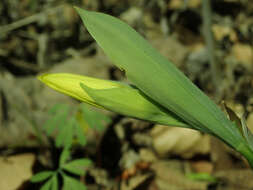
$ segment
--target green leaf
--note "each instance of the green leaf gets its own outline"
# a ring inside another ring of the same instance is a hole
[[[86,145],[87,141],[86,140],[86,136],[84,134],[84,130],[82,130],[82,129],[78,122],[75,120],[75,126],[77,139],[81,146],[82,144],[82,146]]]
[[[111,119],[103,114],[100,114],[99,112],[92,110],[87,106],[89,105],[81,104],[80,106],[82,113],[83,117],[90,127],[95,128],[93,129],[103,130],[104,126],[110,122],[111,120]],[[107,123],[104,123],[105,122]]]
[[[90,165],[91,165],[92,162],[88,159],[78,159],[73,161],[72,161],[68,163],[64,164],[62,168],[66,170],[71,173],[78,175],[84,175],[85,173],[85,168]]]
[[[71,154],[69,148],[64,148],[64,149],[61,154],[59,163],[60,169],[63,165],[64,164],[65,164],[68,159],[69,159]]]
[[[67,128],[66,133],[66,135],[63,142],[64,147],[71,147],[73,139],[74,131],[75,131],[74,129],[75,125],[74,127],[75,123],[75,118],[71,117],[68,121],[67,127],[65,128]]]
[[[187,177],[192,180],[199,181],[204,181],[213,182],[217,182],[217,179],[214,177],[207,173],[189,173],[185,175],[187,176]]]
[[[30,180],[31,180],[31,182],[35,183],[43,181],[47,179],[52,176],[55,172],[53,171],[42,171],[44,172],[40,172],[33,176],[32,177]]]
[[[56,115],[47,120],[43,126],[43,129],[45,129],[47,135],[51,135],[54,130],[56,129],[56,125],[58,122],[59,121],[62,119],[64,119],[61,114],[57,114],[59,115]]]
[[[64,141],[67,133],[68,131],[68,127],[69,127],[66,123],[63,127],[62,125],[61,131],[60,129],[59,132],[57,136],[56,135],[55,144],[56,147],[60,147],[64,145]]]
[[[96,120],[93,114],[92,113],[92,112],[86,105],[82,104],[80,106],[84,120],[87,122],[88,126],[92,128],[96,128],[96,124],[97,124]]]
[[[63,146],[66,147],[70,147],[72,144],[73,135],[74,131],[73,127],[74,123],[74,118],[70,118],[62,127],[60,131],[59,129],[59,134],[57,135],[56,140],[55,142],[57,147]]]
[[[89,87],[81,83],[81,86],[87,94],[95,100],[100,105],[104,107],[109,110],[125,115],[145,120],[167,125],[174,126],[185,127],[189,128],[190,126],[185,124],[179,117],[167,110],[165,112],[164,108],[158,105],[152,100],[147,97],[137,89],[131,86],[125,86],[121,88],[105,89],[106,90],[89,88]]]
[[[54,190],[58,190],[59,184],[58,186],[58,181],[57,172],[52,178],[52,188],[50,189]]]
[[[55,113],[55,115],[53,115],[50,119],[46,121],[45,125],[42,127],[45,128],[47,134],[50,135],[51,135],[52,132],[58,127],[62,126],[66,121],[69,110],[67,106],[66,108],[60,111]]]
[[[51,190],[52,182],[52,178],[48,180],[40,189],[41,190]]]
[[[69,177],[65,175],[63,177],[63,190],[86,190],[86,188],[84,184],[83,184],[79,181],[71,177]]]
[[[244,141],[238,129],[228,120],[223,112],[180,71],[170,62],[156,50],[141,36],[133,29],[118,19],[108,15],[100,13],[87,11],[79,8],[76,8],[83,22],[90,33],[95,39],[100,46],[115,65],[124,70],[129,80],[140,89],[143,93],[181,118],[195,129],[208,132],[222,139],[231,146],[241,151],[242,142]]]
[[[68,105],[64,104],[55,104],[54,106],[49,109],[48,113],[52,115],[53,115],[60,111],[67,110],[69,108]]]

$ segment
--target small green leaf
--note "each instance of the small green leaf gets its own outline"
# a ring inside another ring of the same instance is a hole
[[[216,182],[217,180],[216,178],[207,173],[189,173],[185,175],[187,176],[187,177],[192,180],[199,181],[205,181],[212,182]]]
[[[89,127],[97,129],[95,128],[97,128],[101,127],[99,121],[100,123],[99,119],[97,119],[94,113],[96,112],[90,110],[87,105],[83,104],[80,105],[80,106],[82,113],[83,117],[89,126]]]
[[[56,141],[55,142],[57,147],[63,146],[66,147],[70,147],[72,143],[74,129],[73,128],[74,122],[74,118],[70,118],[65,124],[66,125],[63,125],[56,138]]]
[[[44,126],[42,127],[47,131],[45,132],[49,135],[51,135],[51,133],[55,130],[57,126],[61,126],[66,120],[68,114],[68,110],[63,110],[62,112],[58,112],[48,120],[46,122]]]
[[[52,178],[48,180],[40,189],[41,190],[51,190],[52,182]]]
[[[74,178],[70,177],[64,175],[63,178],[63,190],[86,190],[86,188],[84,184],[83,184],[79,181]]]
[[[84,129],[83,131],[79,123],[75,120],[75,126],[77,139],[81,146],[82,144],[82,146],[86,145],[87,141],[86,140],[86,136],[84,134]]]
[[[61,130],[59,130],[59,132],[57,136],[56,135],[55,143],[56,147],[61,147],[64,143],[65,138],[68,130],[68,125],[64,124],[66,125],[62,126]]]
[[[75,123],[75,119],[76,118],[72,117],[68,120],[67,124],[65,137],[63,142],[63,146],[66,147],[71,147],[73,139]]]
[[[49,109],[48,113],[52,115],[56,114],[57,112],[62,111],[68,109],[68,105],[64,104],[55,104],[54,106]]]
[[[69,148],[64,148],[64,149],[61,154],[59,163],[60,169],[63,165],[64,164],[65,164],[68,159],[69,159],[71,154]]]
[[[31,182],[35,183],[43,181],[47,179],[52,176],[55,172],[53,171],[42,171],[44,172],[40,172],[33,176],[32,177],[30,180],[31,180]]]
[[[58,181],[57,172],[52,178],[52,188],[50,189],[54,190],[58,190],[59,184],[58,186]]]
[[[68,163],[64,164],[62,168],[66,170],[71,173],[78,175],[84,175],[85,173],[85,168],[90,165],[91,165],[92,162],[88,159],[78,159],[73,161],[72,161]]]

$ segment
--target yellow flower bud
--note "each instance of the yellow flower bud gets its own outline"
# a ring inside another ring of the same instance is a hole
[[[45,74],[38,76],[38,79],[47,85],[55,90],[70,96],[79,100],[100,108],[102,107],[98,105],[97,105],[95,101],[80,87],[80,83],[84,83],[87,86],[94,89],[109,89],[122,86],[119,84],[121,83],[114,82],[112,81],[99,79],[90,77],[73,74],[63,73],[56,73],[52,74]]]

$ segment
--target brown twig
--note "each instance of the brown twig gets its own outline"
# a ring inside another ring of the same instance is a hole
[[[33,15],[17,21],[10,24],[5,25],[0,27],[0,34],[3,35],[4,35],[14,30],[19,28],[41,20],[50,14],[52,14],[62,9],[63,5],[62,5],[49,9],[46,10],[46,11],[36,14]]]
[[[26,69],[27,70],[35,72],[39,72],[42,71],[42,68],[39,67],[34,64],[25,62],[21,60],[15,59],[13,58],[12,60],[11,58],[9,63],[17,67]]]

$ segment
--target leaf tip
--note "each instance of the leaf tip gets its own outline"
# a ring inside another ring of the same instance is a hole
[[[83,16],[89,16],[87,15],[89,11],[86,10],[76,6],[73,6],[73,7],[78,14],[78,15],[82,17]]]
[[[45,83],[46,79],[46,77],[49,75],[46,73],[44,74],[38,75],[37,78],[38,80],[44,83]]]
[[[76,11],[79,13],[82,9],[76,6],[73,6],[73,7],[75,10]]]

